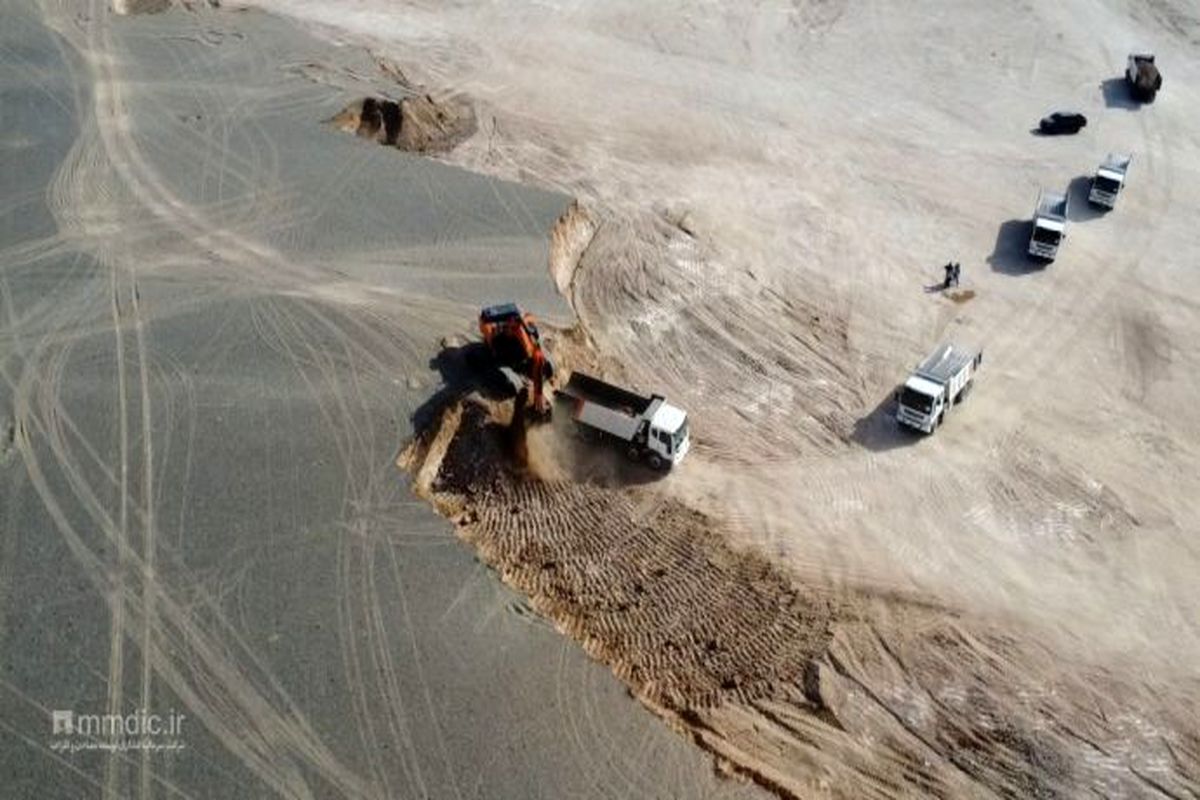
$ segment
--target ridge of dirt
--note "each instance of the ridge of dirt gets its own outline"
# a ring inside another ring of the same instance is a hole
[[[550,242],[550,273],[560,294],[573,303],[573,283],[576,271],[583,256],[599,228],[599,222],[575,199],[559,218],[551,231]]]

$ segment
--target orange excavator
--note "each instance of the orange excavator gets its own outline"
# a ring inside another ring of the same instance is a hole
[[[496,363],[518,392],[518,405],[529,403],[534,418],[544,420],[550,418],[551,406],[545,396],[545,383],[553,378],[554,366],[550,357],[543,347],[536,321],[532,314],[524,313],[512,302],[486,307],[481,311],[479,325],[484,341]]]

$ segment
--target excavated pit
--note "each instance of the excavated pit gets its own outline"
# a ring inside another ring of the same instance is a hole
[[[476,117],[469,103],[459,96],[436,98],[431,94],[409,96],[399,101],[376,97],[368,97],[351,104],[329,121],[339,129],[407,152],[424,153],[446,153],[472,135],[476,129]]]
[[[511,460],[521,437],[511,436],[506,406],[471,397],[445,408],[437,423],[404,452],[400,463],[415,477],[416,489],[457,524],[458,532],[505,581],[528,596],[533,606],[617,674],[637,695],[654,706],[676,711],[714,706],[727,699],[750,701],[802,680],[807,666],[827,651],[838,606],[832,596],[799,587],[761,557],[735,551],[725,544],[715,520],[642,487],[614,488],[566,480],[544,481]]]

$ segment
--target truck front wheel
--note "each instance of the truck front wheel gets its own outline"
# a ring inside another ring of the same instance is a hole
[[[648,458],[648,463],[651,468],[657,471],[661,471],[665,466],[665,460],[657,453],[651,453]]]

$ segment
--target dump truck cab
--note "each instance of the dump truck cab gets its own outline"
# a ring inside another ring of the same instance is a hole
[[[1092,182],[1088,197],[1089,204],[1110,209],[1115,207],[1117,197],[1123,187],[1131,159],[1131,155],[1114,154],[1110,153],[1098,168]]]
[[[931,432],[945,410],[945,390],[942,385],[913,374],[906,381],[898,394],[897,420],[906,425],[927,433]]]
[[[681,409],[668,403],[663,398],[654,398],[660,402],[652,412],[647,429],[647,440],[645,446],[648,451],[658,454],[668,465],[679,464],[690,449],[690,437],[686,413]]]
[[[1052,261],[1056,258],[1059,247],[1065,236],[1068,216],[1068,197],[1066,193],[1059,193],[1046,190],[1042,190],[1039,194],[1033,217],[1032,231],[1028,248],[1029,255],[1044,261]]]

